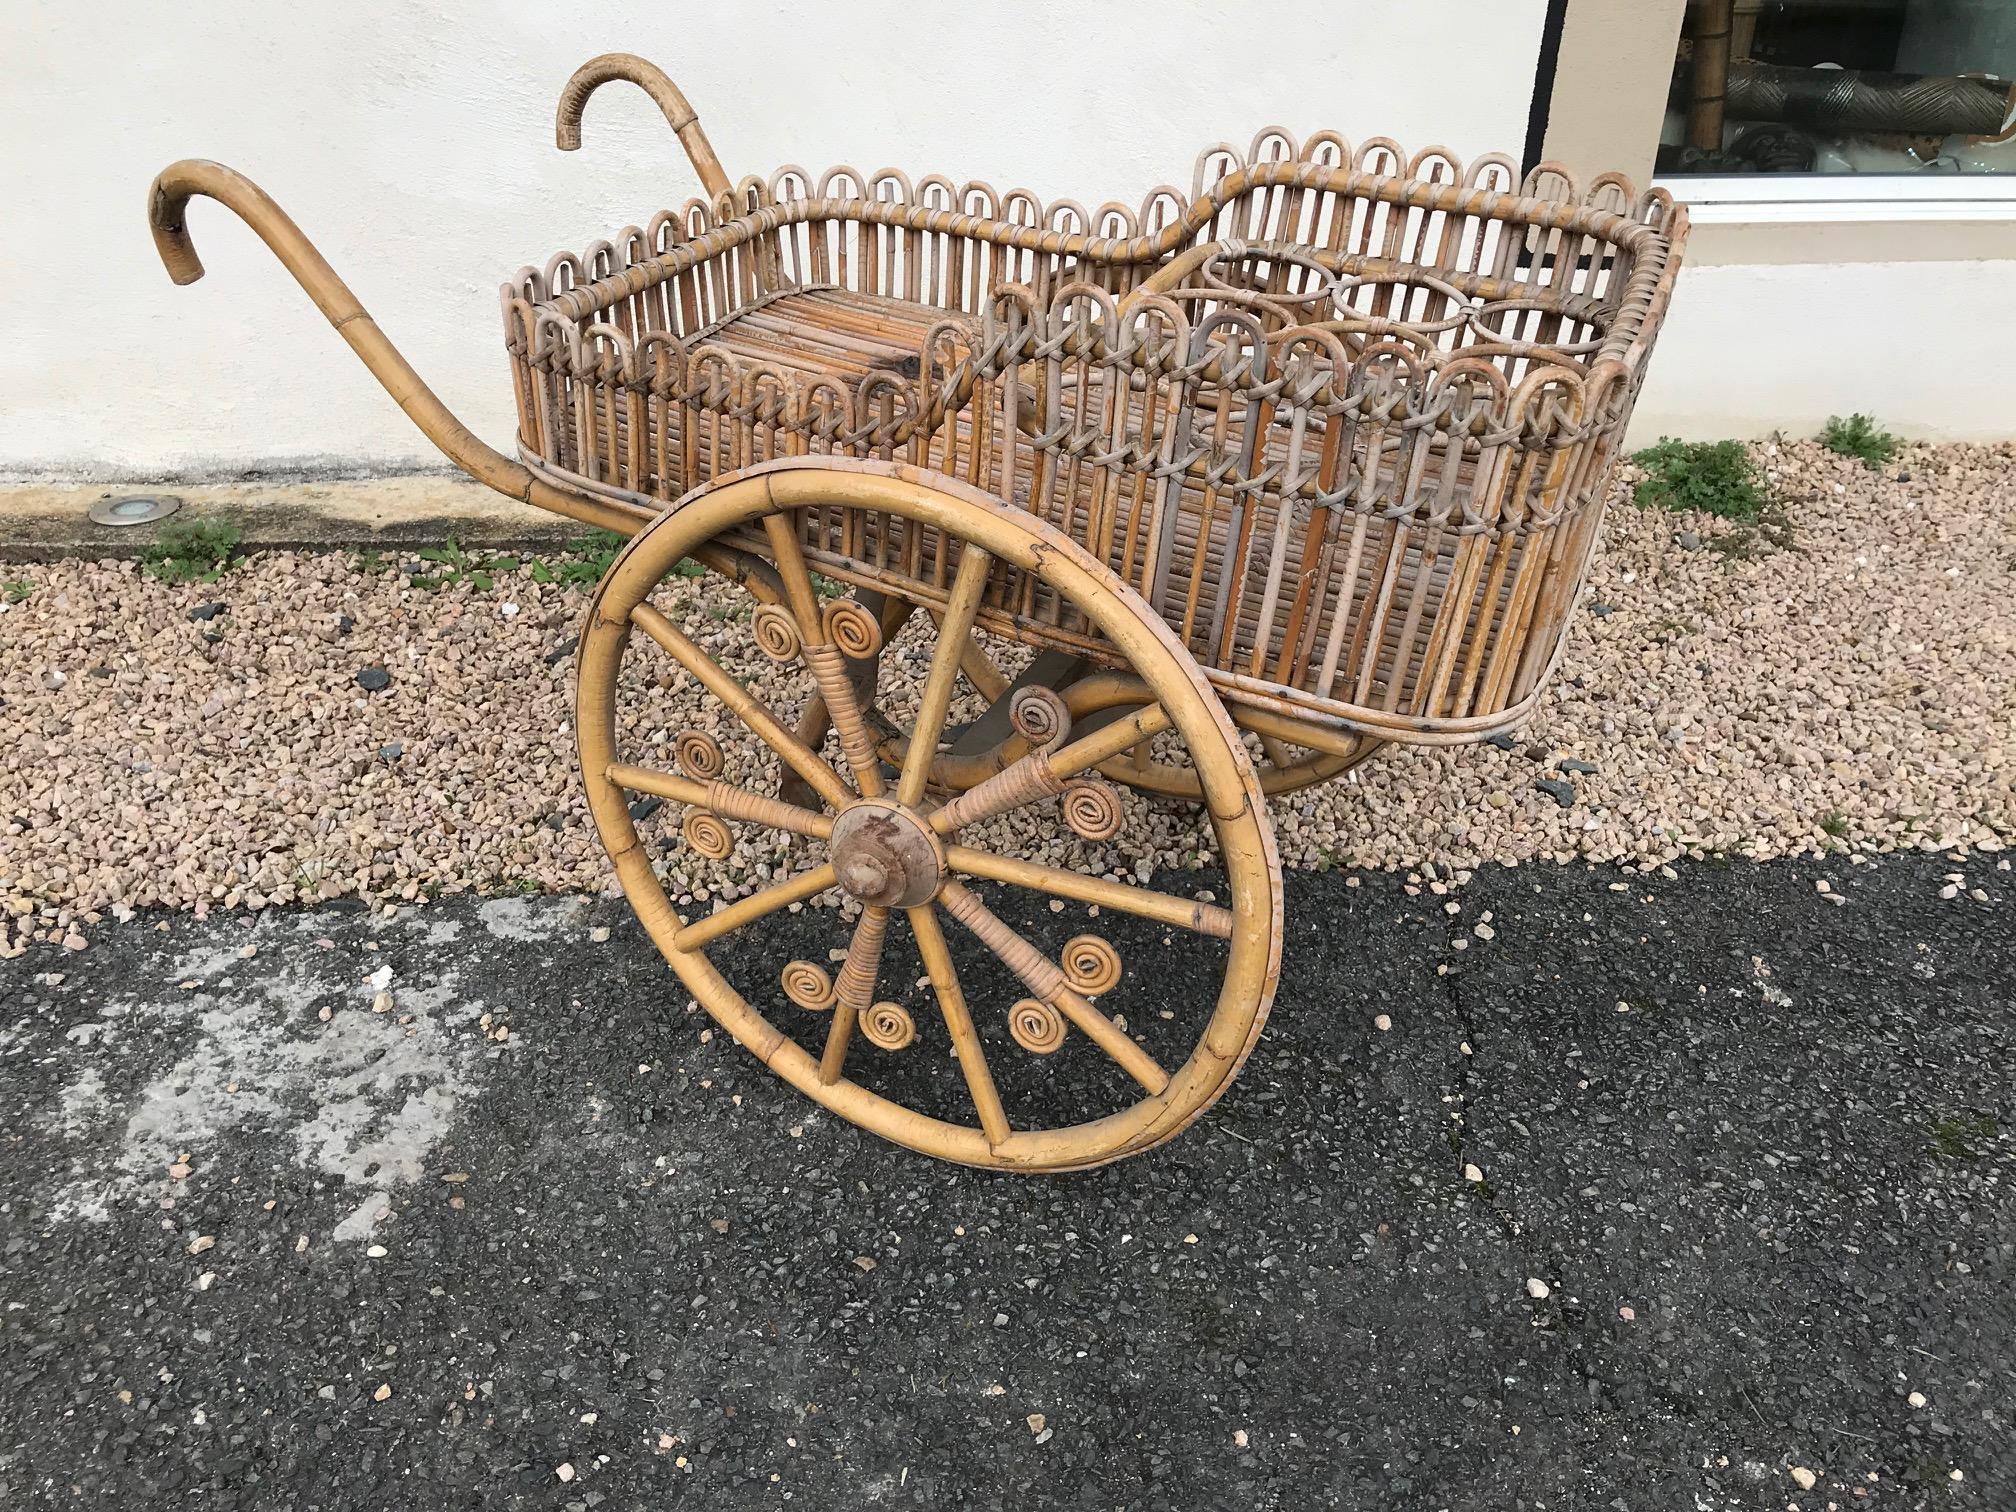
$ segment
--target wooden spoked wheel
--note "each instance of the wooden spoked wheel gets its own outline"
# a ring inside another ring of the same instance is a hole
[[[1281,942],[1281,878],[1262,793],[1238,735],[1193,659],[1139,597],[1057,530],[974,489],[896,464],[821,458],[770,463],[708,484],[631,540],[598,588],[580,644],[577,725],[586,789],[599,832],[639,919],[696,1001],[775,1073],[838,1115],[911,1149],[978,1166],[1052,1171],[1094,1165],[1147,1149],[1185,1128],[1225,1090],[1257,1038],[1275,991]],[[1120,720],[1074,739],[1061,698],[1025,689],[1012,712],[1029,754],[941,806],[929,794],[929,757],[946,722],[966,633],[981,616],[1000,624],[999,585],[1011,574],[1031,575],[1083,617],[1150,697]],[[1045,865],[997,838],[1054,827],[1056,815],[1017,813],[1059,799],[1097,817],[1105,808],[1093,770],[1116,753],[1166,731],[1181,741],[1197,773],[1228,896],[1215,903]],[[917,758],[886,771],[847,673],[846,654],[873,639],[866,626],[822,598],[805,542],[806,510],[846,539],[869,539],[891,519],[916,529],[940,557],[943,623],[914,714]],[[774,563],[780,602],[712,631],[712,653],[650,600],[682,558],[756,546]],[[769,882],[708,914],[682,918],[666,896],[652,853],[718,842],[717,825],[787,837],[794,848]],[[622,701],[667,676],[688,679],[723,706],[726,741],[761,753],[730,782],[714,743],[647,730]],[[756,694],[726,667],[730,628],[827,705],[842,759],[832,763],[793,732],[793,710]],[[1122,953],[1098,935],[1095,914],[1145,920],[1158,967],[1129,974]],[[630,810],[641,794],[687,806],[685,822],[642,840]],[[786,771],[817,795],[818,808],[772,796]],[[1128,1024],[1110,1007],[1132,989],[1140,978]],[[838,896],[840,909],[804,907],[824,895]]]

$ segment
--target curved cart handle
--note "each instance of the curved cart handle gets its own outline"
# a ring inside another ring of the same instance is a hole
[[[428,438],[470,476],[501,493],[606,529],[632,533],[652,515],[564,491],[534,476],[526,467],[491,448],[459,421],[411,367],[292,219],[252,181],[221,163],[185,159],[169,166],[156,178],[149,192],[149,221],[159,254],[176,284],[194,283],[205,273],[187,232],[185,213],[189,199],[202,195],[225,205],[261,237],[387,391]]]
[[[711,201],[730,191],[732,186],[685,96],[661,69],[644,59],[628,53],[609,53],[593,58],[576,70],[563,89],[556,114],[555,142],[561,151],[576,151],[581,145],[580,125],[587,100],[596,89],[613,80],[627,80],[644,89],[659,106],[687,153]]]

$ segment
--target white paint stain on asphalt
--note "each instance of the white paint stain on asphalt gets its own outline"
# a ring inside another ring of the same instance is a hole
[[[500,897],[488,900],[478,907],[477,916],[487,930],[496,937],[513,941],[534,942],[556,938],[572,930],[589,905],[585,898]]]
[[[165,992],[100,1010],[125,1032],[107,1032],[105,1019],[85,1025],[98,1033],[66,1036],[76,1053],[93,1057],[63,1090],[52,1121],[65,1136],[94,1144],[76,1155],[73,1178],[51,1206],[56,1217],[103,1218],[115,1207],[162,1197],[167,1167],[186,1151],[202,1173],[204,1151],[227,1134],[277,1135],[303,1167],[365,1195],[333,1232],[337,1239],[367,1239],[390,1208],[395,1189],[422,1179],[434,1150],[453,1129],[461,1104],[476,1092],[482,1042],[469,1032],[485,1006],[463,996],[454,970],[442,970],[430,980],[393,984],[397,1011],[374,1013],[359,985],[373,959],[291,942],[247,959],[234,947],[201,950],[172,967]],[[159,1043],[154,1029],[193,1019],[194,1034],[173,1064],[147,1077],[129,1097],[113,1098],[106,1088],[125,1082],[115,1061]]]
[[[61,1090],[56,1111],[56,1130],[67,1137],[76,1138],[85,1136],[104,1119],[107,1109],[107,1098],[102,1074],[96,1066],[86,1066],[76,1079]]]

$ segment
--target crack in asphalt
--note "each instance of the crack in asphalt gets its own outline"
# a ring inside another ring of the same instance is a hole
[[[1522,1223],[1510,1194],[1517,1188],[1517,1181],[1482,1168],[1483,1180],[1473,1183],[1462,1174],[1469,1159],[1470,1136],[1484,1078],[1485,1043],[1465,990],[1464,951],[1453,949],[1456,939],[1469,938],[1466,917],[1431,908],[1427,916],[1444,930],[1442,961],[1436,963],[1436,980],[1443,985],[1444,998],[1463,1035],[1457,1050],[1452,1089],[1455,1109],[1449,1139],[1461,1190],[1490,1216],[1507,1250],[1518,1258],[1524,1277],[1543,1279],[1551,1290],[1548,1298],[1536,1298],[1525,1292],[1529,1312],[1547,1333],[1554,1333],[1553,1323],[1568,1305],[1554,1296],[1566,1271],[1558,1252],[1552,1261],[1544,1261],[1534,1247],[1528,1226]],[[1462,901],[1452,890],[1451,900]]]
[[[381,1508],[396,1476],[401,1504],[527,1506],[818,1505],[1130,1507],[1146,1505],[1781,1509],[1883,1494],[1901,1505],[2010,1506],[2016,1472],[2016,1121],[2008,1117],[2016,957],[1999,870],[1988,902],[1940,901],[1948,857],[1898,856],[1845,877],[1861,911],[1815,899],[1815,864],[1682,869],[1653,911],[1584,866],[1483,873],[1462,888],[1463,920],[1389,876],[1291,876],[1282,1006],[1230,1096],[1184,1138],[1141,1158],[1063,1179],[989,1176],[909,1156],[804,1103],[696,1012],[617,901],[526,898],[440,902],[397,924],[336,908],[246,922],[148,916],[104,930],[88,951],[0,963],[0,1094],[17,1112],[0,1136],[0,1502]],[[1179,990],[1209,957],[1152,926],[1104,920],[1141,993]],[[66,1180],[115,1161],[132,1111],[145,1107],[146,1179],[89,1217],[60,1210]],[[817,956],[833,921],[808,909],[752,936],[758,954]],[[219,1122],[179,1086],[182,1065],[224,1097],[272,1099],[280,1112]],[[382,1121],[451,1074],[467,1093],[422,1129]],[[1068,1104],[1090,1081],[1062,1054],[1026,1068]],[[1038,901],[1002,900],[1025,929],[1076,930]],[[1768,954],[1782,1000],[1757,1001],[1752,958]],[[375,1173],[381,1124],[411,1155]],[[376,1231],[336,1238],[365,1197]],[[1487,907],[1497,934],[1452,948]],[[1797,1465],[1824,1483],[1807,1499],[1787,1476]],[[381,963],[396,1002],[371,1012]],[[1974,1108],[1957,1146],[1940,1128]]]

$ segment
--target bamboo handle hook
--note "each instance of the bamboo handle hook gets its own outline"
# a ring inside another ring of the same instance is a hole
[[[635,513],[618,505],[567,492],[535,477],[527,468],[495,451],[463,425],[418,375],[300,228],[256,183],[222,164],[185,158],[164,169],[149,189],[149,224],[161,258],[176,284],[192,284],[205,274],[186,227],[186,206],[195,196],[213,199],[233,212],[261,238],[381,384],[420,429],[448,458],[477,480],[506,495],[608,529],[631,533],[638,527]]]
[[[223,164],[186,158],[161,171],[150,188],[148,206],[150,227],[159,253],[173,281],[183,286],[203,278],[205,270],[186,229],[186,208],[191,198],[208,197],[227,207],[260,236],[332,323],[340,325],[365,313],[355,297],[292,219],[254,182]]]
[[[563,151],[579,150],[582,115],[589,96],[606,82],[621,79],[638,85],[657,103],[685,149],[711,201],[730,191],[731,185],[688,101],[671,79],[655,65],[630,53],[607,53],[591,59],[574,72],[563,89],[556,114],[555,144]]]

